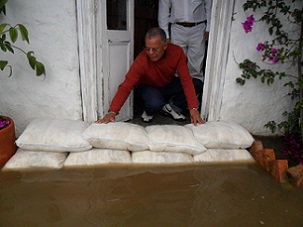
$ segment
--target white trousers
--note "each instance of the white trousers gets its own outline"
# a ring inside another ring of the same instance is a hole
[[[205,54],[205,50],[206,46],[205,41],[205,33],[206,25],[207,24],[203,23],[192,27],[185,27],[181,25],[176,24],[172,24],[171,29],[171,42],[182,47],[187,58],[188,65],[191,76],[198,79],[204,81],[203,68],[203,62]]]

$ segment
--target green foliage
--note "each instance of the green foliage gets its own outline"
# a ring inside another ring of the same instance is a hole
[[[286,135],[293,134],[299,134],[303,137],[303,124],[303,76],[301,68],[303,64],[302,57],[303,31],[303,8],[296,8],[294,9],[283,0],[247,0],[243,6],[244,11],[251,10],[254,12],[258,10],[263,10],[260,12],[264,12],[258,21],[263,22],[269,25],[268,32],[271,36],[271,40],[258,44],[257,51],[262,52],[262,61],[273,64],[291,63],[291,66],[297,68],[297,74],[290,74],[286,71],[282,72],[275,72],[270,69],[263,69],[254,62],[249,59],[246,59],[238,65],[242,71],[241,76],[236,79],[236,82],[242,85],[251,78],[256,78],[260,79],[262,83],[269,85],[273,84],[276,79],[280,80],[283,78],[289,78],[289,81],[283,85],[290,87],[291,91],[288,95],[297,102],[294,108],[291,112],[284,112],[283,115],[287,120],[277,124],[276,122],[272,121],[268,122],[265,127],[270,129],[273,133],[279,130]],[[296,39],[293,38],[293,34],[287,33],[281,19],[288,20],[288,25],[291,24],[297,25],[301,31]],[[296,1],[292,0],[292,4]],[[302,2],[302,0],[296,0],[298,1]]]
[[[45,68],[43,64],[39,61],[37,61],[33,51],[29,51],[27,52],[25,51],[21,48],[15,45],[16,42],[20,37],[21,36],[21,40],[27,42],[29,45],[29,35],[28,31],[24,25],[20,24],[13,26],[7,23],[3,23],[1,24],[0,25],[0,48],[2,52],[9,52],[13,54],[14,54],[16,50],[20,51],[26,55],[29,62],[30,67],[34,70],[36,71],[36,76],[46,75],[45,74]],[[13,70],[11,64],[10,66],[7,60],[0,60],[0,70],[3,71],[7,68],[9,68],[9,78],[12,74]],[[0,0],[0,15],[2,12],[5,16],[6,15],[6,11],[5,4],[9,1],[7,0]]]

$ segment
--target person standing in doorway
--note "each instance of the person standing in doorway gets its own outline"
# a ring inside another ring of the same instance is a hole
[[[158,22],[160,28],[162,28],[165,32],[169,41],[182,47],[186,56],[189,69],[191,76],[200,80],[201,82],[201,89],[196,93],[202,92],[204,78],[203,65],[206,48],[206,42],[208,41],[211,17],[212,0],[159,0]]]

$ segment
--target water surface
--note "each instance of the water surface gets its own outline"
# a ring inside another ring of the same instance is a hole
[[[69,169],[57,171],[44,171],[2,172],[0,176],[0,226],[121,226],[278,226],[303,226],[303,191],[292,187],[287,184],[279,184],[266,172],[257,165],[251,164],[224,165],[147,166],[134,165],[130,166],[116,165],[95,168],[77,169]]]

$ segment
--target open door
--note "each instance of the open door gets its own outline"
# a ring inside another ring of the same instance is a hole
[[[90,1],[76,0],[77,6],[77,16],[79,43],[79,51],[82,101],[83,109],[83,119],[88,122],[92,123],[99,118],[104,116],[108,109],[111,101],[130,66],[133,60],[134,52],[133,48],[134,44],[134,0],[106,0]],[[206,120],[218,120],[220,116],[221,105],[223,94],[224,81],[226,64],[228,56],[228,51],[231,22],[235,0],[225,1],[213,0],[212,23],[208,47],[204,88],[202,99],[202,104],[201,115]],[[138,45],[136,49],[136,54],[140,51],[143,45],[142,38],[148,27],[156,26],[156,18],[157,1],[139,1],[141,5],[136,2],[137,12],[136,20],[140,19],[136,24],[136,38]],[[125,121],[133,118],[133,96],[132,94],[126,102],[117,118],[120,121]],[[152,10],[142,9],[142,6],[149,6]]]
[[[103,29],[107,30],[102,33],[108,37],[102,40],[107,42],[103,44],[106,46],[103,51],[104,73],[104,110],[107,111],[114,96],[115,95],[119,85],[123,82],[126,74],[133,60],[133,44],[134,36],[133,38],[134,22],[134,0],[106,0],[106,20],[107,26]],[[133,94],[131,94],[125,103],[116,119],[118,121],[125,121],[133,118]]]

